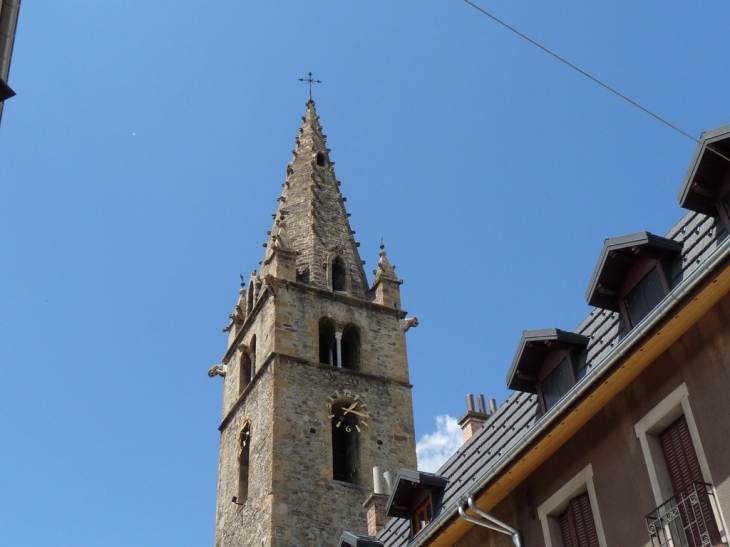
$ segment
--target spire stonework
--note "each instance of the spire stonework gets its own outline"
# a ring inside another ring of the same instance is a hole
[[[329,153],[313,100],[309,100],[291,160],[287,168],[287,177],[275,217],[275,222],[267,248],[272,248],[276,243],[274,239],[278,226],[283,222],[292,245],[291,250],[296,253],[296,279],[317,288],[332,289],[331,269],[332,261],[338,256],[345,266],[349,293],[364,299],[368,291],[368,285],[363,267],[339,187],[340,183],[335,177],[334,162],[330,162]],[[264,262],[261,271],[262,276],[269,272],[269,266]]]

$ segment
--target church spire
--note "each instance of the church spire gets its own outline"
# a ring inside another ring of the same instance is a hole
[[[321,289],[343,292],[362,298],[366,296],[368,285],[362,263],[344,205],[345,199],[339,191],[340,183],[334,174],[334,163],[329,160],[329,153],[316,110],[314,101],[310,99],[306,105],[306,111],[296,142],[292,160],[287,167],[287,175],[272,229],[261,271],[262,277],[268,274],[278,277],[285,276]],[[295,256],[296,270],[279,267],[289,256],[292,263]]]

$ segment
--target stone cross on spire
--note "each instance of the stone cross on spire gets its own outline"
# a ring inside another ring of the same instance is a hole
[[[312,99],[312,84],[315,83],[322,83],[322,81],[320,80],[313,79],[312,74],[313,73],[309,72],[307,78],[300,78],[299,80],[300,82],[304,82],[309,84],[309,97],[311,101]]]

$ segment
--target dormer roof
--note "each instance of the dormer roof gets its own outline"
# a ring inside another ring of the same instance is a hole
[[[623,282],[631,267],[641,258],[650,257],[662,258],[679,254],[682,249],[682,244],[676,241],[655,235],[648,232],[639,232],[633,234],[606,239],[586,293],[586,299],[589,305],[616,312],[620,311],[619,300],[620,292]]]
[[[509,389],[535,394],[539,371],[547,356],[555,350],[582,350],[588,345],[589,337],[555,328],[544,329],[524,331],[511,366],[507,376],[507,385]]]
[[[374,537],[356,534],[346,531],[341,534],[337,547],[382,547],[385,545],[381,541]]]
[[[409,518],[411,509],[414,502],[423,492],[443,492],[448,480],[436,474],[419,471],[400,469],[396,477],[392,492],[388,500],[386,507],[386,515],[399,518]]]
[[[720,186],[725,182],[730,172],[730,161],[724,157],[730,158],[730,124],[703,133],[701,137],[682,184],[678,197],[679,204],[684,208],[711,216],[717,216],[717,210],[715,203]],[[717,151],[725,157],[719,155],[712,150]]]

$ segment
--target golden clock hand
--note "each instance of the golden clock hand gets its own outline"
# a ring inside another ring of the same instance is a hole
[[[344,414],[351,413],[361,417],[367,418],[370,416],[366,413],[364,413],[354,410],[354,406],[357,406],[355,405],[350,406],[352,407],[342,409]]]

